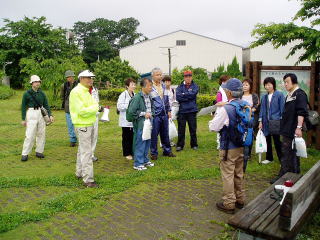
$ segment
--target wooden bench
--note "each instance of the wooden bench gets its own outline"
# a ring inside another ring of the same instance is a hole
[[[240,229],[239,234],[239,239],[245,240],[254,239],[294,239],[301,229],[306,219],[311,216],[320,205],[320,160],[302,177],[298,174],[291,173],[287,173],[276,182],[258,196],[242,209],[236,213],[233,217],[229,219],[228,224],[235,228]],[[280,207],[279,200],[271,199],[270,194],[274,194],[274,185],[281,185],[287,180],[292,180],[295,184],[286,195],[283,203]]]

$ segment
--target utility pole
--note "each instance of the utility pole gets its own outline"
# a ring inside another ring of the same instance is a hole
[[[164,54],[164,55],[168,55],[169,67],[169,76],[171,76],[171,71],[172,61],[172,57],[175,56],[171,54],[171,49],[175,47],[159,47],[162,48],[166,48],[168,50],[168,54]]]

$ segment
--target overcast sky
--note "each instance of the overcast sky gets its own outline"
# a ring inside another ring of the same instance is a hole
[[[71,28],[76,21],[90,21],[96,18],[104,18],[118,21],[122,18],[133,17],[139,20],[140,24],[138,31],[142,33],[149,38],[152,38],[181,29],[239,45],[243,46],[247,46],[252,39],[250,34],[256,23],[289,22],[300,7],[298,0],[191,0],[157,0],[77,0],[73,1],[69,0],[1,0],[0,13],[0,26],[3,26],[2,18],[8,18],[15,21],[21,19],[25,16],[30,17],[46,16],[47,22],[56,27]]]

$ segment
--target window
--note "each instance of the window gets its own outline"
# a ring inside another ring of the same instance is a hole
[[[176,46],[185,46],[186,44],[186,40],[176,40]]]

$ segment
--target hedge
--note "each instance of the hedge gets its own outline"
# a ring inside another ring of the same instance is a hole
[[[119,96],[125,89],[119,88],[114,88],[110,89],[104,90],[99,90],[99,95],[100,99],[111,101],[117,101]],[[208,94],[199,94],[197,97],[197,104],[199,109],[213,105],[213,103],[216,98],[215,96],[212,96]]]
[[[113,101],[117,101],[119,96],[125,89],[123,88],[110,88],[112,89],[108,89],[104,90],[106,89],[99,90],[99,98],[104,100]]]
[[[215,101],[216,97],[217,96],[213,96],[208,94],[202,94],[197,96],[197,104],[199,111],[202,108],[210,106],[212,106],[214,101]]]
[[[8,86],[0,84],[0,100],[8,99],[9,98],[15,94],[15,91]]]

